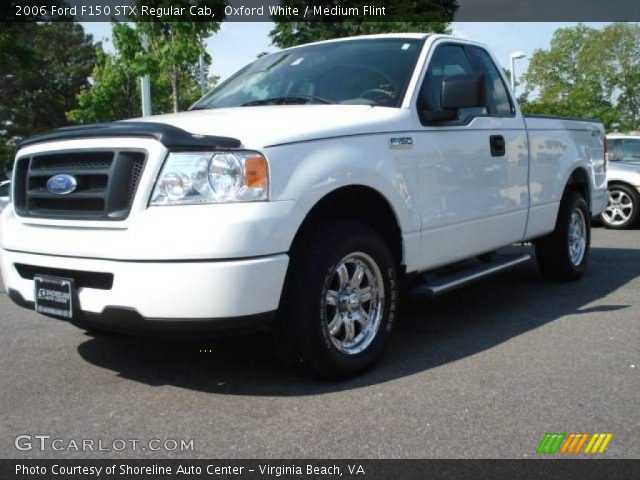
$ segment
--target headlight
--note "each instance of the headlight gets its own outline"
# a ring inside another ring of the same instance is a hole
[[[162,169],[151,198],[151,205],[163,205],[260,201],[268,200],[268,171],[266,158],[256,152],[175,152],[169,154]]]

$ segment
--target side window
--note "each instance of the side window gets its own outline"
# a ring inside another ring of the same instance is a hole
[[[616,139],[607,141],[608,149],[608,157],[609,161],[621,161],[622,157],[621,152],[621,141]]]
[[[512,116],[515,112],[505,85],[499,72],[495,64],[489,55],[484,49],[472,46],[468,48],[471,57],[479,72],[484,74],[487,87],[487,95],[489,110],[489,114],[497,116]]]
[[[463,47],[458,45],[442,45],[437,48],[432,57],[426,74],[421,87],[418,101],[421,106],[427,110],[433,112],[438,112],[442,111],[441,104],[441,92],[443,79],[447,76],[451,76],[474,73],[474,70],[467,56]],[[475,108],[471,109],[461,109],[458,113],[458,121],[463,121],[471,115],[476,115],[486,113],[486,110],[482,108]]]
[[[623,139],[621,142],[622,158],[620,159],[624,162],[640,162],[640,140],[630,139]]]

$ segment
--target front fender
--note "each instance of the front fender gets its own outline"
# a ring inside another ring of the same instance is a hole
[[[395,214],[403,234],[420,231],[420,216],[418,210],[418,180],[415,165],[417,164],[411,150],[392,150],[388,148],[388,135],[367,135],[299,143],[269,148],[267,152],[270,164],[271,184],[271,198],[275,200],[295,200],[307,214],[316,203],[331,192],[343,187],[355,185],[369,187],[379,192],[389,203]]]

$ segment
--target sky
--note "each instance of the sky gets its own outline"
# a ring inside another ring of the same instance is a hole
[[[526,70],[530,56],[537,49],[547,49],[553,34],[557,28],[576,25],[576,23],[544,22],[453,22],[452,28],[455,35],[474,40],[488,45],[504,68],[509,68],[509,54],[520,50],[528,56],[524,59],[516,61],[516,73],[518,77]],[[209,74],[220,75],[220,80],[223,80],[256,58],[257,54],[264,51],[272,52],[278,49],[270,44],[269,33],[273,26],[270,22],[227,22],[222,24],[221,29],[207,41],[207,49],[213,60]],[[112,48],[109,42],[111,27],[109,23],[91,22],[82,24],[87,32],[93,34],[96,40],[103,40],[107,49]],[[585,24],[601,29],[607,23],[587,22]]]

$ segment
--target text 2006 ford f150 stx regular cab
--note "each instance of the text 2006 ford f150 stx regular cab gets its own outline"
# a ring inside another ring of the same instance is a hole
[[[334,40],[287,49],[257,59],[200,100],[187,112],[114,123],[71,127],[25,140],[18,152],[13,175],[12,202],[2,215],[0,233],[2,276],[9,295],[18,304],[88,328],[139,332],[229,330],[269,327],[281,357],[307,366],[322,376],[334,378],[357,374],[379,358],[396,321],[400,280],[419,293],[435,295],[530,259],[525,250],[506,253],[500,248],[531,240],[539,266],[545,278],[577,279],[586,267],[590,238],[589,218],[601,213],[606,202],[606,143],[602,125],[598,122],[523,116],[497,62],[482,44],[441,35],[393,34]]]

